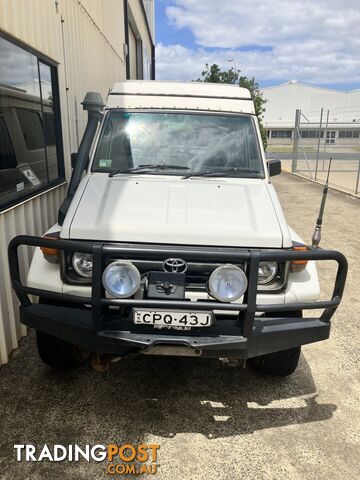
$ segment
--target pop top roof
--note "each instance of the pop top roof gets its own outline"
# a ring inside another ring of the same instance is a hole
[[[254,113],[254,108],[250,93],[247,89],[232,85],[196,82],[184,83],[156,81],[127,81],[123,82],[115,83],[107,99],[107,108],[138,108],[169,109],[221,111],[228,112]]]

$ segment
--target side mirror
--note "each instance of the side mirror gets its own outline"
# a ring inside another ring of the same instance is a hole
[[[74,169],[76,165],[78,158],[78,154],[77,152],[73,152],[72,154],[71,152],[71,165],[72,169]]]
[[[268,169],[270,177],[275,176],[281,174],[281,160],[277,159],[272,159],[267,161]]]

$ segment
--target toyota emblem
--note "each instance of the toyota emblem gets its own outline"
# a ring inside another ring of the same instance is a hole
[[[163,269],[165,272],[174,273],[185,273],[187,269],[187,264],[183,259],[179,258],[167,258],[163,263]]]

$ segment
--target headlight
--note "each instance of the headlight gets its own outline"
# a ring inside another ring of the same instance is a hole
[[[141,279],[139,270],[131,263],[126,261],[117,260],[107,266],[103,273],[102,280],[104,287],[108,293],[117,298],[127,298],[133,295],[139,288]]]
[[[274,279],[276,275],[278,270],[278,266],[277,262],[260,262],[259,264],[258,277],[258,284],[262,285],[266,284],[270,282]]]
[[[72,264],[74,269],[79,275],[83,277],[90,278],[92,275],[93,262],[93,258],[92,254],[85,253],[75,252],[72,257]]]
[[[247,279],[245,274],[239,267],[229,264],[228,265],[224,265],[217,268],[211,273],[208,284],[210,293],[213,297],[222,302],[231,302],[237,300],[243,295],[247,288]]]

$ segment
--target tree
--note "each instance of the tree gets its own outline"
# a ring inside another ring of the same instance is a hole
[[[218,83],[237,84],[241,87],[248,89],[250,91],[251,97],[254,102],[255,110],[259,123],[264,149],[267,145],[267,136],[266,131],[262,123],[263,117],[265,110],[264,105],[266,102],[259,88],[258,82],[255,79],[255,77],[250,78],[240,75],[240,70],[232,68],[228,70],[221,70],[217,64],[212,64],[210,67],[207,63],[201,74],[201,77],[194,81],[203,82]]]

